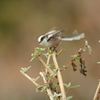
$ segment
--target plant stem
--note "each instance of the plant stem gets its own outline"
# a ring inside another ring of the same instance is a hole
[[[39,61],[41,62],[48,71],[48,72],[53,73],[53,72],[47,65],[41,58],[42,57],[38,56]]]
[[[20,71],[24,76],[30,80],[33,84],[37,86],[38,85],[32,78],[22,71]]]
[[[57,56],[59,56],[64,50],[65,49],[61,49],[56,55]]]
[[[50,60],[51,54],[49,54],[47,60],[47,66],[49,64]]]
[[[50,100],[54,100],[52,96],[53,95],[51,90],[48,88],[46,90],[48,95],[50,99]],[[40,72],[41,77],[42,76],[44,83],[48,83],[47,82],[46,80],[43,72]]]
[[[67,66],[59,70],[62,71],[68,68],[73,62],[72,60],[68,65],[65,65]]]
[[[60,88],[62,95],[62,100],[66,100],[66,96],[65,89],[63,83],[62,75],[61,74],[60,69],[58,65],[56,57],[56,53],[54,52],[52,55],[54,64],[56,69],[58,69],[57,74],[58,79]]]
[[[100,81],[99,83],[95,93],[93,100],[100,100]]]

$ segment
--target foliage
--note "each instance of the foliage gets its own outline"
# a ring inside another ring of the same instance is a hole
[[[62,53],[63,49],[61,49],[58,53],[54,51],[48,50],[47,53],[45,53],[43,52],[47,49],[43,48],[38,48],[40,47],[35,48],[34,54],[33,52],[31,55],[32,58],[31,58],[30,62],[34,60],[36,57],[40,61],[43,66],[44,71],[39,74],[41,75],[36,78],[32,78],[25,73],[32,67],[25,68],[21,68],[21,71],[20,72],[25,76],[31,81],[32,81],[35,86],[36,84],[36,92],[46,92],[50,99],[51,100],[69,100],[74,96],[69,96],[67,95],[69,91],[69,90],[79,87],[79,85],[75,85],[73,86],[72,87],[71,82],[67,84],[63,82],[63,77],[61,73],[61,71],[64,71],[71,65],[74,71],[76,71],[78,66],[77,64],[76,66],[76,61],[79,62],[80,69],[80,73],[84,75],[84,76],[88,75],[86,73],[87,71],[85,63],[85,60],[84,60],[82,55],[84,51],[88,50],[90,56],[92,51],[90,45],[89,47],[88,41],[85,41],[85,45],[84,48],[80,48],[77,53],[71,56],[72,58],[69,64],[64,66],[61,69],[59,66],[57,61],[57,57]],[[44,84],[42,85],[38,84],[37,81],[40,77],[41,76],[44,82]],[[47,60],[45,62],[41,57],[41,55],[45,56]],[[52,63],[49,62],[52,60],[52,62]],[[52,58],[51,60],[51,56]],[[54,81],[55,80],[57,81]]]

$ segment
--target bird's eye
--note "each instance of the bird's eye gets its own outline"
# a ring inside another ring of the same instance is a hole
[[[45,36],[40,36],[38,39],[39,44],[40,43],[44,40]]]

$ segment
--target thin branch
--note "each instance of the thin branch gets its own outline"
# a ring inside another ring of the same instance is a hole
[[[99,83],[95,93],[93,100],[100,100],[100,81]]]
[[[58,56],[65,50],[63,48],[55,55]]]
[[[70,90],[69,88],[66,92],[66,94],[70,92]]]
[[[51,90],[48,88],[46,90],[48,95],[50,99],[50,100],[54,100],[52,96],[49,95],[53,95]],[[40,74],[43,79],[44,83],[48,83],[47,82],[46,80],[43,72],[40,72]]]
[[[58,65],[56,57],[56,53],[54,52],[52,55],[54,64],[56,69],[58,69],[57,74],[58,79],[60,88],[62,95],[62,100],[66,100],[66,94],[65,89],[63,83],[62,75],[61,74],[60,69]]]
[[[22,71],[20,71],[24,76],[30,80],[33,84],[37,86],[38,85],[32,78]]]
[[[71,65],[73,65],[71,64],[75,61],[74,60],[70,60],[72,61],[65,67],[59,70],[62,71],[66,69]]]
[[[49,54],[47,60],[47,66],[49,64],[50,60],[51,54]]]
[[[42,57],[38,56],[39,61],[41,62],[48,71],[48,72],[53,73],[53,72],[47,65],[41,58]]]
[[[47,62],[46,64],[48,67],[50,60],[51,54],[49,54],[47,58]],[[45,70],[46,74],[48,71],[47,67]],[[51,72],[51,71],[50,70],[50,72]]]

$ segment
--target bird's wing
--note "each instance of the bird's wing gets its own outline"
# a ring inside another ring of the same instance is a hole
[[[57,31],[52,34],[49,34],[48,37],[47,41],[48,41],[55,37],[59,34],[60,34],[64,31],[66,30],[59,30],[61,31]]]
[[[53,34],[57,32],[56,30],[52,30],[48,32],[44,35],[48,35]]]
[[[66,30],[67,29],[63,29],[63,30],[56,31],[56,32],[52,34],[52,37],[54,37],[60,34]]]

